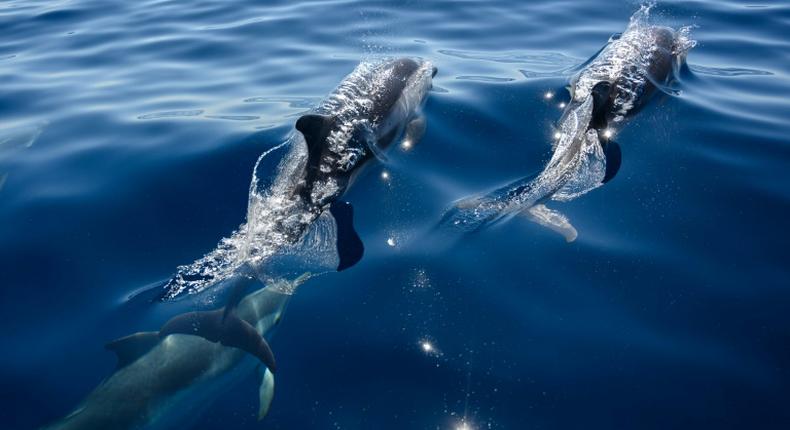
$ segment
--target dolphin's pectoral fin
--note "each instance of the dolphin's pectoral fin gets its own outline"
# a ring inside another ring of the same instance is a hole
[[[337,250],[340,261],[336,270],[341,271],[354,265],[361,260],[364,253],[364,245],[355,229],[353,225],[353,207],[348,202],[334,201],[330,207],[330,212],[335,221],[337,229]]]
[[[256,331],[254,327],[231,312],[225,313],[223,309],[211,311],[188,312],[174,317],[165,324],[159,332],[158,337],[163,338],[172,334],[196,335],[212,342],[218,342],[223,345],[241,349],[256,357],[273,372],[275,371],[275,364],[273,352],[263,337]]]
[[[423,115],[419,115],[410,121],[406,126],[404,136],[401,141],[404,148],[407,149],[418,143],[420,141],[426,130],[426,120]]]
[[[140,332],[117,339],[106,344],[105,348],[116,353],[118,359],[117,368],[121,368],[133,362],[150,350],[158,343],[160,339],[157,332]]]
[[[258,421],[262,420],[267,414],[271,405],[274,393],[274,377],[272,372],[268,368],[264,368],[261,372],[262,373],[260,386],[259,389],[259,402]]]
[[[272,373],[276,371],[276,366],[273,352],[266,341],[258,332],[254,327],[234,314],[230,314],[225,320],[222,328],[222,332],[219,342],[224,345],[241,349],[249,353],[259,359]]]
[[[618,143],[612,140],[608,140],[604,145],[604,152],[606,160],[606,171],[602,183],[606,183],[615,177],[621,165],[621,155],[622,157],[621,149]]]
[[[379,162],[386,163],[388,159],[385,152],[390,145],[392,145],[399,136],[399,128],[394,128],[373,142],[369,140],[368,148],[372,154]]]
[[[159,331],[159,337],[164,338],[169,335],[174,334],[179,334],[194,335],[202,337],[212,342],[219,342],[221,337],[224,318],[224,313],[221,308],[220,310],[208,311],[188,312],[171,318]]]
[[[548,228],[564,236],[566,242],[571,242],[575,240],[577,236],[577,231],[571,224],[566,216],[557,211],[550,209],[544,205],[540,204],[527,209],[524,213],[530,220],[540,225]]]

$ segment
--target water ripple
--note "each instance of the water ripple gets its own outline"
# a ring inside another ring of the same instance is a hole
[[[219,119],[237,121],[249,121],[259,119],[261,118],[259,116],[249,115],[205,115],[204,118]]]
[[[488,76],[468,75],[463,75],[459,76],[455,76],[457,80],[462,80],[482,82],[496,83],[511,82],[516,80],[513,78],[509,78]]]
[[[276,97],[253,97],[244,99],[244,103],[285,103],[291,108],[305,109],[313,106],[321,99],[317,97],[306,97],[284,96],[280,96]]]
[[[697,65],[689,65],[689,68],[696,73],[706,75],[727,77],[750,76],[767,76],[774,75],[774,73],[767,71],[757,69],[753,69],[732,67],[713,67]]]
[[[459,58],[510,64],[527,64],[551,66],[575,66],[582,63],[583,60],[577,59],[558,52],[534,53],[506,52],[488,52],[440,49],[436,52],[449,56]]]
[[[138,116],[137,118],[143,120],[180,117],[192,117],[201,115],[205,111],[201,110],[175,110],[173,111],[167,111],[147,114]]]

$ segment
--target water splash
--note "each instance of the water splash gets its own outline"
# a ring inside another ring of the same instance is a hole
[[[267,151],[259,157],[253,172],[249,195],[247,221],[228,237],[222,239],[214,250],[191,264],[178,267],[175,275],[165,285],[166,293],[164,298],[171,299],[185,293],[196,293],[225,278],[247,262],[252,268],[273,255],[279,249],[298,240],[301,235],[301,229],[315,219],[317,215],[307,209],[301,198],[294,192],[300,180],[306,161],[306,146],[300,133],[293,133],[287,141]],[[274,167],[278,173],[271,182],[266,182],[268,172],[262,172],[264,167]]]

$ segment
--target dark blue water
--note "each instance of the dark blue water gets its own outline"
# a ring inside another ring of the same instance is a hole
[[[696,44],[678,84],[680,95],[657,97],[617,135],[624,157],[618,177],[601,188],[559,207],[580,233],[570,245],[554,233],[520,218],[450,243],[430,243],[435,236],[423,236],[451,202],[540,170],[550,155],[551,126],[560,116],[568,69],[583,62],[626,26],[638,3],[597,1],[295,2],[165,1],[109,2],[83,0],[50,2],[25,0],[0,3],[0,429],[33,429],[66,415],[113,370],[115,359],[103,343],[134,331],[155,329],[178,306],[127,300],[131,294],[168,279],[177,266],[199,258],[244,221],[250,177],[258,155],[285,139],[296,117],[319,101],[362,59],[374,54],[430,57],[439,70],[426,106],[427,133],[411,151],[394,151],[387,165],[370,168],[345,197],[356,206],[357,227],[366,245],[365,259],[352,269],[310,280],[294,297],[272,343],[279,365],[273,409],[261,424],[257,420],[257,377],[241,380],[202,413],[193,428],[363,429],[368,428],[484,429],[569,428],[789,428],[790,302],[789,262],[790,170],[790,6],[785,2],[661,2],[651,13],[656,23],[676,27],[691,25]],[[421,343],[430,342],[435,350],[426,354]]]

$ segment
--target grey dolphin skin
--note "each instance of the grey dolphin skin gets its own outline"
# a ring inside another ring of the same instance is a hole
[[[646,23],[648,8],[642,8],[632,18],[627,30],[607,45],[572,78],[569,87],[571,97],[557,126],[552,157],[539,174],[521,179],[485,194],[468,197],[457,201],[443,216],[440,225],[472,232],[496,222],[520,214],[535,222],[561,234],[570,242],[577,238],[577,231],[564,215],[545,206],[549,200],[564,201],[571,200],[594,189],[613,178],[619,169],[621,161],[620,147],[611,138],[626,119],[642,108],[655,92],[673,79],[675,70],[685,59],[686,52],[693,44],[688,41],[686,33],[665,27],[653,26]]]
[[[353,226],[353,209],[347,202],[338,201],[367,164],[376,159],[384,159],[386,149],[402,139],[417,141],[425,125],[421,112],[437,69],[428,61],[416,57],[363,61],[313,110],[297,119],[294,130],[283,143],[264,153],[256,164],[250,189],[247,220],[231,237],[222,240],[217,248],[192,264],[180,267],[172,279],[165,284],[163,299],[173,299],[185,292],[198,292],[230,275],[243,264],[265,271],[264,263],[284,247],[298,242],[310,225],[324,212],[330,212],[337,225],[338,270],[345,270],[361,259],[364,247]]]
[[[396,60],[376,64],[362,73],[353,73],[339,86],[337,91],[311,113],[298,118],[295,128],[303,135],[308,148],[307,174],[300,192],[312,207],[320,207],[343,193],[359,170],[366,162],[382,154],[391,144],[402,136],[410,123],[419,119],[416,115],[417,110],[424,101],[426,92],[430,87],[430,80],[437,70],[424,61],[406,58]],[[333,188],[327,191],[316,190],[316,184],[334,184]],[[370,87],[371,83],[375,84],[378,90]]]
[[[648,26],[635,31],[627,31],[609,45],[586,67],[571,81],[570,88],[572,99],[565,112],[570,112],[591,95],[593,99],[593,112],[589,127],[601,132],[609,127],[618,125],[641,109],[659,87],[667,85],[672,77],[674,68],[678,63],[678,54],[682,48],[676,46],[676,32],[671,28],[655,26]],[[599,136],[605,141],[609,136]]]
[[[109,343],[107,347],[118,355],[118,366],[114,373],[91,392],[76,410],[47,429],[58,430],[119,430],[145,428],[172,428],[195,413],[204,403],[208,393],[230,383],[234,378],[252,370],[249,366],[243,366],[245,354],[252,354],[263,364],[259,397],[259,420],[267,413],[273,394],[274,359],[264,338],[278,323],[295,288],[307,279],[306,275],[291,282],[277,283],[249,294],[238,301],[232,297],[225,308],[215,311],[190,313],[174,317],[157,332],[137,333]],[[234,295],[238,297],[254,280],[246,278],[236,280],[237,286]]]

